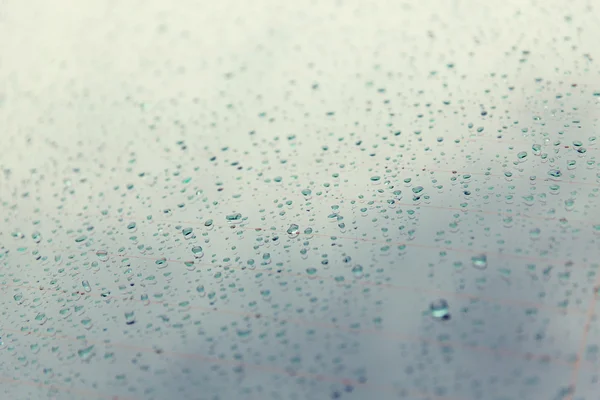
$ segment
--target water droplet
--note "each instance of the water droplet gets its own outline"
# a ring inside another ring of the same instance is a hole
[[[204,254],[203,249],[201,246],[193,246],[191,250],[195,258],[202,258]]]
[[[533,240],[538,240],[541,234],[541,229],[539,228],[534,228],[530,230],[530,238]]]
[[[85,235],[80,235],[82,236],[78,236],[75,240],[76,243],[80,243],[86,240],[87,238],[87,236]]]
[[[561,171],[557,169],[553,169],[549,171],[548,170],[548,175],[554,178],[560,178],[562,175]]]
[[[193,228],[184,228],[182,231],[182,233],[185,239],[187,240],[193,237]]]
[[[189,271],[191,271],[195,270],[195,264],[193,260],[189,261],[184,261],[184,264]]]
[[[571,198],[566,200],[565,199],[564,205],[565,203],[565,208],[567,211],[571,211],[574,209],[575,205],[575,200]]]
[[[245,328],[241,329],[237,329],[237,336],[243,339],[247,338],[251,335],[252,331],[250,328]]]
[[[360,265],[356,264],[352,269],[352,272],[355,277],[357,278],[361,278],[363,276],[364,268]]]
[[[167,266],[167,262],[166,258],[163,257],[156,260],[155,263],[158,267],[159,268],[165,268]]]
[[[39,313],[35,318],[36,322],[37,322],[41,325],[42,325],[47,321],[46,314],[44,313]]]
[[[129,311],[131,312],[126,312],[124,313],[126,322],[127,325],[131,325],[135,323],[136,322],[135,315],[134,311]]]
[[[472,262],[474,267],[481,270],[485,269],[487,266],[487,257],[485,254],[481,254],[476,256],[472,257]]]
[[[291,237],[295,237],[299,235],[300,231],[299,230],[299,226],[296,224],[291,224],[287,230],[287,234],[291,236]]]
[[[36,231],[32,235],[32,239],[33,239],[35,243],[40,243],[42,239],[42,237],[40,233]]]
[[[237,222],[241,221],[242,217],[241,213],[234,213],[226,216],[226,220],[229,222]]]
[[[446,320],[450,319],[449,306],[446,300],[442,299],[434,300],[430,305],[430,311],[431,315],[434,319],[441,320]]]
[[[92,357],[94,354],[94,345],[91,345],[87,347],[78,351],[78,354],[81,360],[85,361],[89,361]]]
[[[82,318],[81,323],[85,329],[91,329],[93,325],[92,320],[88,317],[87,317],[83,319]]]
[[[101,261],[107,261],[108,259],[108,252],[104,250],[98,250],[96,253],[96,255],[99,259]]]

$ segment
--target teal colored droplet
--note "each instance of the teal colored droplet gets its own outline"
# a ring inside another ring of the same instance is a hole
[[[352,271],[353,275],[357,278],[359,278],[363,276],[364,268],[363,269],[362,265],[355,265],[352,269]]]
[[[553,177],[558,178],[562,176],[562,174],[560,170],[556,169],[551,169],[553,170],[548,171],[548,175],[552,176]]]
[[[204,253],[203,252],[203,248],[200,246],[199,245],[192,247],[192,249],[191,250],[195,257],[198,258],[202,257]]]
[[[288,235],[295,236],[299,234],[299,226],[296,224],[291,224],[287,230],[286,232]]]
[[[242,217],[241,213],[234,213],[226,216],[226,220],[230,222],[234,222],[239,221],[243,218]]]
[[[78,351],[78,354],[80,358],[84,361],[88,361],[93,355],[94,347],[94,345],[91,345],[87,347]]]
[[[449,311],[449,306],[446,300],[442,299],[434,300],[430,305],[430,312],[432,317],[439,320],[444,320],[449,319],[450,314]]]
[[[106,261],[108,258],[108,252],[104,250],[99,250],[96,252],[96,256],[102,261]]]
[[[167,265],[167,261],[166,258],[163,257],[158,259],[155,262],[156,265],[160,267],[158,268],[165,267]]]
[[[474,267],[478,269],[485,269],[487,266],[487,257],[485,254],[481,254],[476,256],[472,257],[472,262]]]

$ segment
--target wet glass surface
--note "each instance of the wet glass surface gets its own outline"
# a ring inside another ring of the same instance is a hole
[[[597,313],[600,223],[598,150],[600,95],[597,43],[600,33],[598,4],[586,1],[440,1],[419,2],[313,1],[66,1],[52,2],[3,0],[0,4],[0,373],[2,399],[422,399],[426,400],[597,399],[600,335]]]

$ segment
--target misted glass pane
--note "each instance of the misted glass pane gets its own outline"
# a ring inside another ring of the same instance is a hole
[[[590,400],[599,398],[600,340],[597,294],[600,281],[599,57],[600,5],[592,1],[468,0],[393,1],[241,0],[205,1],[0,0],[0,390],[2,399],[313,400]]]

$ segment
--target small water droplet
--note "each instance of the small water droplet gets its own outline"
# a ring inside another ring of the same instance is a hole
[[[155,263],[158,267],[159,268],[165,268],[167,266],[167,262],[166,258],[163,257],[156,260]]]
[[[78,351],[78,354],[80,358],[84,361],[89,361],[94,354],[94,345],[91,345],[87,347]]]
[[[353,274],[356,278],[360,278],[362,277],[364,272],[364,268],[360,265],[357,264],[352,268],[352,272]]]
[[[553,169],[549,171],[548,170],[548,175],[554,178],[560,178],[562,175],[561,171],[557,169]]]
[[[241,221],[242,217],[242,214],[240,213],[234,213],[226,216],[226,220],[229,222],[237,222]]]
[[[124,313],[126,322],[127,325],[131,325],[135,323],[136,322],[134,310],[130,312],[126,312]]]
[[[80,243],[86,240],[87,238],[87,236],[85,235],[80,235],[82,236],[78,236],[75,240],[76,243]]]
[[[432,317],[437,320],[446,320],[450,319],[449,306],[446,300],[442,299],[434,300],[430,305],[430,312]]]
[[[472,257],[472,262],[474,267],[481,270],[485,269],[487,266],[487,257],[485,254],[481,254],[476,256]]]

